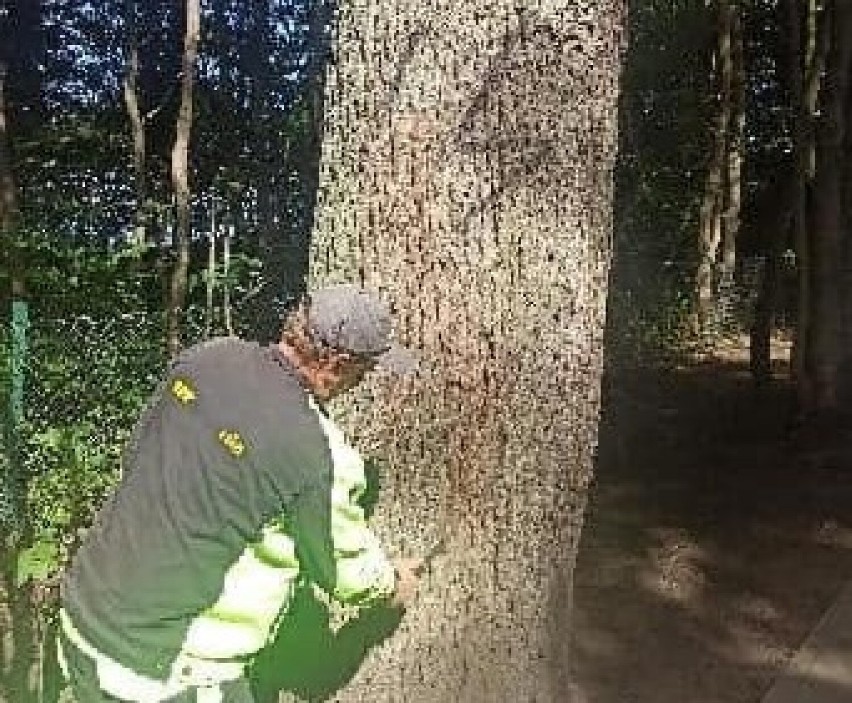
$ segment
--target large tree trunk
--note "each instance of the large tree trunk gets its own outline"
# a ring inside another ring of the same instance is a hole
[[[842,204],[841,186],[842,168],[837,157],[843,150],[846,129],[845,114],[852,62],[852,6],[845,0],[837,0],[828,4],[830,45],[821,99],[821,116],[817,132],[812,226],[810,244],[812,272],[810,325],[807,331],[805,372],[808,378],[809,393],[802,411],[805,415],[831,413],[837,410],[837,375],[840,357],[841,321],[840,307]]]
[[[171,155],[171,167],[176,213],[173,242],[177,257],[170,283],[167,322],[167,349],[170,357],[176,356],[182,346],[181,333],[183,309],[185,304],[190,251],[190,195],[188,179],[188,162],[193,110],[193,83],[200,29],[200,17],[199,0],[186,0],[185,34],[181,81],[181,100],[176,125],[175,139]]]
[[[559,3],[459,2],[441,5],[373,0],[344,4],[337,35],[337,60],[332,64],[310,277],[311,285],[354,280],[382,292],[395,306],[403,340],[419,349],[431,370],[416,381],[375,380],[334,409],[364,451],[379,458],[385,470],[375,525],[393,554],[420,554],[443,536],[449,549],[425,578],[421,597],[386,644],[373,650],[337,701],[491,702],[572,701],[567,645],[570,640],[571,582],[596,445],[605,303],[612,231],[613,171],[617,139],[617,103],[625,8],[622,2]]]
[[[715,55],[717,90],[716,114],[712,130],[713,144],[705,178],[704,192],[700,210],[699,233],[699,262],[696,275],[696,332],[703,338],[711,335],[715,330],[717,308],[716,287],[717,259],[723,240],[723,212],[725,197],[726,173],[728,165],[728,142],[730,123],[733,110],[732,89],[734,68],[732,48],[732,31],[736,10],[730,0],[718,0],[717,19],[717,47]]]

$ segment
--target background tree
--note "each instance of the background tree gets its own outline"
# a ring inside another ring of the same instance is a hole
[[[738,13],[738,6],[729,0],[719,0],[716,6],[717,16],[716,48],[714,52],[714,64],[717,84],[716,91],[716,111],[713,130],[713,145],[706,171],[699,230],[699,262],[696,279],[697,317],[699,334],[705,335],[711,332],[717,308],[718,259],[722,253],[722,267],[726,272],[731,263],[728,258],[735,249],[727,240],[728,229],[724,214],[727,195],[729,142],[731,137],[731,125],[734,108],[733,88],[734,80],[734,29]]]
[[[123,85],[123,97],[131,130],[133,149],[133,174],[135,197],[134,223],[132,240],[135,246],[143,247],[148,243],[147,222],[148,196],[146,182],[146,129],[139,98],[140,56],[136,1],[127,0],[125,7],[125,16],[127,40],[127,50],[125,75]]]
[[[714,112],[710,96],[713,89],[712,55],[715,38],[714,23],[704,2],[685,0],[673,3],[649,0],[629,4],[630,40],[625,68],[616,192],[614,258],[609,295],[609,331],[606,348],[614,364],[643,364],[646,360],[676,354],[691,342],[695,307],[695,276],[699,261],[697,242],[707,157],[712,145],[710,125]]]
[[[840,350],[842,310],[841,292],[844,200],[842,183],[843,169],[837,158],[845,143],[847,103],[852,72],[852,10],[846,2],[827,2],[824,8],[827,57],[819,101],[820,116],[816,128],[815,151],[815,171],[808,224],[809,296],[808,327],[804,330],[801,368],[803,375],[799,378],[801,411],[805,414],[832,414],[838,410],[838,371],[841,354]]]
[[[449,552],[425,583],[423,595],[387,647],[373,653],[339,700],[482,701],[569,700],[565,647],[570,631],[570,585],[596,440],[604,308],[612,219],[617,99],[624,20],[622,3],[527,5],[458,3],[443,11],[371,2],[342,5],[328,90],[317,220],[312,248],[311,285],[352,279],[381,291],[394,302],[404,340],[421,350],[433,373],[409,385],[390,387],[378,382],[349,403],[354,419],[348,425],[364,449],[386,461],[387,475],[377,521],[382,537],[400,553],[422,553],[443,536]]]
[[[185,7],[185,33],[181,77],[180,105],[175,130],[175,139],[172,151],[172,180],[175,196],[176,215],[174,233],[174,243],[178,260],[171,275],[166,337],[167,348],[170,356],[176,355],[182,346],[181,333],[181,322],[187,291],[190,251],[191,217],[188,163],[189,159],[189,145],[193,117],[193,93],[200,28],[200,11],[199,0],[187,0]]]

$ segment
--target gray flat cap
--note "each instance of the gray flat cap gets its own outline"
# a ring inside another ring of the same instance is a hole
[[[408,375],[418,370],[418,361],[412,352],[392,340],[392,321],[388,306],[374,293],[350,284],[341,284],[320,289],[310,294],[307,314],[309,331],[313,339],[330,347],[357,354],[373,356],[378,367],[397,374]]]

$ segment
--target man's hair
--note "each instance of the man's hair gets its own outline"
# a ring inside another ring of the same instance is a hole
[[[295,306],[285,315],[282,327],[281,341],[296,351],[301,358],[308,362],[313,363],[326,358],[337,352],[333,349],[312,338],[309,332],[308,321],[308,312],[310,304],[310,298],[304,295]]]

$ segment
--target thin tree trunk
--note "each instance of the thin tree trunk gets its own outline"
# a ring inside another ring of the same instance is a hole
[[[737,2],[731,7],[730,35],[731,39],[730,120],[726,130],[727,152],[725,177],[724,210],[722,217],[722,229],[721,258],[719,266],[719,278],[716,318],[722,320],[726,327],[732,322],[736,299],[735,278],[738,236],[741,222],[742,192],[742,172],[744,157],[745,119],[745,73],[742,28],[742,6]]]
[[[24,274],[18,251],[19,245],[16,231],[19,215],[19,196],[14,171],[6,91],[8,66],[0,60],[0,245],[4,262],[10,275],[10,297],[13,302],[13,318],[15,308],[26,296]],[[14,389],[18,381],[13,378],[6,389],[9,395],[3,398],[0,415],[5,461],[0,464],[0,468],[7,465],[0,475],[0,518],[17,531],[24,526],[25,516],[23,507],[24,493],[20,472],[17,435],[23,409],[12,405],[22,404],[22,388]],[[23,364],[23,358],[17,362]]]
[[[167,350],[170,357],[176,356],[182,345],[181,332],[183,312],[186,298],[190,251],[190,195],[188,179],[188,162],[193,110],[193,83],[200,30],[200,15],[199,0],[186,0],[186,24],[181,81],[181,100],[176,125],[176,134],[171,156],[171,168],[176,210],[174,243],[177,253],[177,258],[170,282],[167,327]]]
[[[135,204],[132,245],[142,248],[147,244],[147,194],[146,171],[146,140],[145,127],[139,104],[139,60],[138,33],[136,17],[136,5],[134,0],[127,0],[125,8],[127,18],[128,46],[127,63],[123,88],[124,101],[130,123],[133,147],[133,168]]]
[[[843,314],[841,348],[843,352],[841,360],[839,390],[841,394],[840,403],[848,412],[852,405],[852,89],[847,93],[846,118],[846,135],[843,181],[843,238],[842,269],[844,273],[841,287],[842,303],[841,309]]]
[[[732,39],[732,28],[735,11],[730,0],[718,0],[717,45],[715,62],[717,78],[717,109],[713,131],[713,146],[705,180],[704,193],[700,212],[699,235],[699,262],[696,276],[697,332],[703,338],[712,333],[714,314],[716,310],[715,279],[717,259],[722,241],[723,224],[722,219],[724,196],[728,134],[733,105],[731,97],[733,74]]]
[[[805,60],[802,69],[804,75],[803,90],[798,107],[798,131],[799,141],[796,146],[796,155],[802,183],[802,190],[796,203],[795,232],[798,278],[797,315],[796,331],[792,353],[792,369],[797,388],[798,406],[803,410],[812,406],[814,394],[812,377],[808,371],[809,361],[808,339],[810,335],[812,314],[812,270],[810,232],[813,227],[813,196],[816,165],[815,136],[815,118],[818,98],[828,46],[829,24],[825,10],[819,13],[816,0],[808,0],[805,18]]]
[[[29,586],[18,587],[15,582],[17,555],[30,537],[30,526],[25,509],[26,483],[20,462],[20,425],[23,415],[23,393],[22,376],[25,365],[25,347],[17,352],[14,346],[26,343],[24,325],[21,338],[16,339],[15,309],[26,294],[23,268],[19,259],[16,229],[20,208],[18,188],[14,174],[7,97],[8,65],[0,60],[0,243],[3,257],[10,273],[13,306],[12,375],[8,396],[2,399],[2,448],[5,461],[0,462],[0,537],[0,592],[6,595],[0,615],[8,622],[0,638],[0,698],[7,693],[10,699],[33,693],[32,678],[38,666],[34,625],[35,615],[32,608]]]
[[[0,232],[3,236],[4,250],[3,257],[10,257],[9,240],[18,211],[17,190],[13,170],[9,133],[8,116],[6,104],[5,89],[8,70],[7,65],[0,60]],[[10,266],[10,270],[15,270]]]
[[[225,231],[225,235],[223,241],[223,276],[224,280],[223,299],[223,312],[225,329],[228,335],[234,335],[234,331],[230,289],[231,289],[230,278],[231,244],[235,230],[235,226],[231,225]]]
[[[211,206],[210,227],[208,238],[208,255],[206,289],[205,327],[204,338],[209,339],[212,333],[214,322],[215,311],[214,304],[214,292],[216,284],[216,240],[217,236],[216,207],[215,198]]]
[[[604,315],[612,229],[613,173],[617,139],[617,103],[625,8],[622,2],[566,3],[547,13],[535,3],[461,1],[438,8],[374,0],[342,6],[337,45],[340,57],[331,65],[318,208],[311,258],[311,287],[335,281],[364,282],[396,305],[401,340],[419,349],[430,370],[411,382],[377,378],[332,409],[364,451],[385,467],[375,525],[392,553],[423,554],[442,536],[449,550],[424,578],[422,594],[392,638],[372,651],[337,701],[440,703],[560,702],[573,700],[567,648],[571,638],[571,583],[597,438]]]

